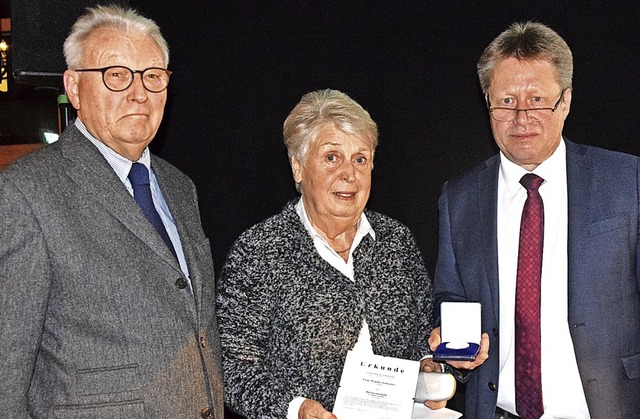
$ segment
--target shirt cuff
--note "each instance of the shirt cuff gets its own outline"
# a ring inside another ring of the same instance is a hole
[[[306,399],[307,398],[301,397],[295,397],[289,404],[289,406],[287,412],[287,418],[285,419],[298,419],[298,416],[300,408],[302,404]]]

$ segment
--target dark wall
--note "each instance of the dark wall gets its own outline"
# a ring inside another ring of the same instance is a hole
[[[536,20],[550,25],[564,37],[574,52],[575,68],[573,101],[565,132],[574,141],[640,154],[637,138],[640,83],[640,15],[634,2],[559,1],[507,2],[464,1],[442,2],[417,1],[283,2],[182,2],[180,7],[165,8],[150,0],[130,2],[159,23],[171,46],[172,80],[168,110],[154,150],[191,176],[199,188],[204,226],[212,241],[215,262],[220,266],[232,242],[246,228],[276,212],[295,194],[280,130],[284,118],[305,92],[328,87],[345,91],[365,107],[380,126],[380,140],[369,207],[402,220],[414,231],[432,273],[437,249],[437,199],[443,182],[496,152],[489,128],[488,120],[474,67],[485,46],[514,20]]]
[[[100,3],[100,0],[11,0],[11,37],[13,53],[12,60],[12,68],[15,79],[18,83],[34,85],[42,87],[62,88],[62,74],[66,67],[63,55],[63,43],[72,25],[85,8]],[[108,0],[112,4],[118,4],[124,6],[130,5],[128,0]]]

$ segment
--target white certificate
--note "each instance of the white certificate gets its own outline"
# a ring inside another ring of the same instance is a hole
[[[340,419],[411,419],[418,376],[421,362],[368,354],[360,354],[349,351],[347,355],[334,407],[333,412]]]

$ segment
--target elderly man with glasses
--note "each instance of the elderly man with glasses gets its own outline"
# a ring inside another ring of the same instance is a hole
[[[156,24],[128,8],[98,6],[90,9],[76,22],[63,46],[68,69],[64,74],[64,85],[71,104],[79,117],[63,132],[59,141],[15,163],[0,174],[0,373],[0,412],[9,417],[220,418],[224,416],[219,340],[214,308],[214,271],[208,239],[202,229],[195,187],[189,178],[173,166],[150,153],[148,148],[162,120],[170,75],[168,47]]]

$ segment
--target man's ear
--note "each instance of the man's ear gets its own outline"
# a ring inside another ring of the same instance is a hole
[[[564,115],[565,120],[569,113],[572,97],[572,88],[567,88],[564,93],[563,96],[562,104],[562,108]]]
[[[63,81],[66,93],[69,101],[76,110],[80,109],[80,102],[78,85],[78,81],[79,73],[73,70],[66,70],[63,75]]]

